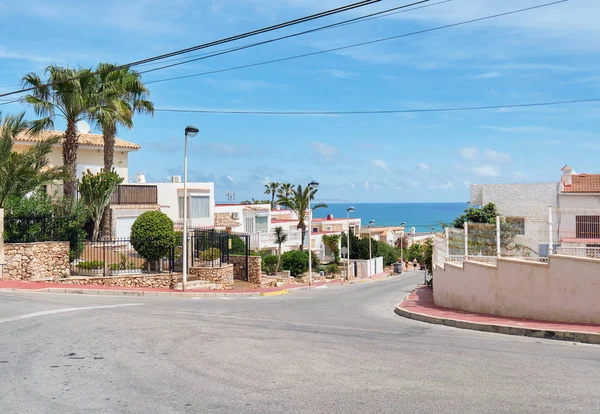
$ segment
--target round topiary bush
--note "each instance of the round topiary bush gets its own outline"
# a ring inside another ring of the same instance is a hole
[[[132,225],[131,234],[131,243],[134,249],[145,259],[150,262],[158,260],[168,255],[170,251],[175,245],[175,234],[172,220],[165,214],[159,211],[147,211],[139,216]]]
[[[277,273],[278,257],[275,255],[271,255],[267,256],[262,259],[262,263],[265,270],[269,275],[273,275]]]
[[[308,253],[296,250],[292,250],[294,251],[289,251],[283,254],[281,258],[281,268],[285,270],[289,270],[293,276],[301,274],[308,270]]]

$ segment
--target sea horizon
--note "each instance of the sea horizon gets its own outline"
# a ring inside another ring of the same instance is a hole
[[[465,202],[435,202],[417,203],[413,202],[395,203],[391,202],[375,203],[358,202],[354,203],[325,203],[329,207],[314,210],[313,217],[318,218],[324,218],[331,214],[337,218],[346,218],[346,209],[351,206],[355,208],[354,212],[350,214],[350,218],[361,218],[361,226],[367,226],[371,219],[375,221],[374,227],[391,226],[400,226],[402,222],[406,223],[405,229],[410,230],[413,226],[417,232],[426,232],[434,230],[441,230],[440,222],[449,223],[462,213],[469,205]]]

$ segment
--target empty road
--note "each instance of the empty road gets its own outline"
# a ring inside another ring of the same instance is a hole
[[[401,318],[393,313],[395,305],[422,280],[422,273],[410,273],[380,281],[346,286],[335,286],[276,297],[213,299],[173,299],[27,293],[0,293],[0,412],[5,413],[160,413],[235,412],[272,413],[294,412],[312,413],[413,413],[559,412],[600,413],[600,346],[483,333],[427,324]]]

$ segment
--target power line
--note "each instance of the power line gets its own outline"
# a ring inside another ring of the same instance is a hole
[[[417,31],[389,37],[334,48],[287,57],[249,64],[220,69],[204,72],[192,74],[147,81],[145,84],[149,84],[158,83],[220,73],[247,68],[260,66],[324,54],[387,41],[450,28],[510,15],[554,5],[566,2],[569,0],[558,0],[552,2],[530,7],[492,15],[460,22]]]
[[[72,77],[61,81],[61,83],[72,81],[87,77],[131,67],[187,53],[235,41],[265,33],[318,19],[362,7],[380,2],[382,0],[362,0],[362,1],[300,18],[259,29],[222,39],[167,53],[117,66],[111,70],[103,71],[96,71],[88,74]],[[0,94],[0,97],[8,96],[30,91],[40,87],[30,87],[18,90]],[[49,83],[39,86],[44,87],[52,86],[55,83]]]
[[[155,109],[155,112],[187,113],[235,115],[282,115],[286,116],[290,115],[297,116],[324,115],[358,115],[420,113],[451,112],[483,110],[520,108],[550,106],[600,102],[600,98],[585,98],[571,100],[539,102],[518,104],[494,105],[451,107],[429,108],[394,110],[362,110],[340,111],[264,111],[242,110],[202,110],[167,108],[161,108]]]
[[[432,4],[405,10],[400,10],[426,2],[431,0],[421,0],[416,2],[392,8],[347,20],[308,30],[291,34],[284,36],[241,46],[218,51],[217,52],[195,55],[193,59],[189,59],[189,57],[171,59],[171,61],[178,61],[184,59],[188,59],[181,62],[171,64],[158,67],[151,69],[138,72],[143,74],[206,59],[262,45],[276,42],[282,40],[330,29],[389,16],[389,15],[401,13],[450,2],[451,0],[447,0]],[[397,11],[386,15],[385,13]]]

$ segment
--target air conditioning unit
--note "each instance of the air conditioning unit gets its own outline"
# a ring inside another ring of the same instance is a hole
[[[232,219],[237,220],[239,219],[239,213],[235,212],[231,214]]]

